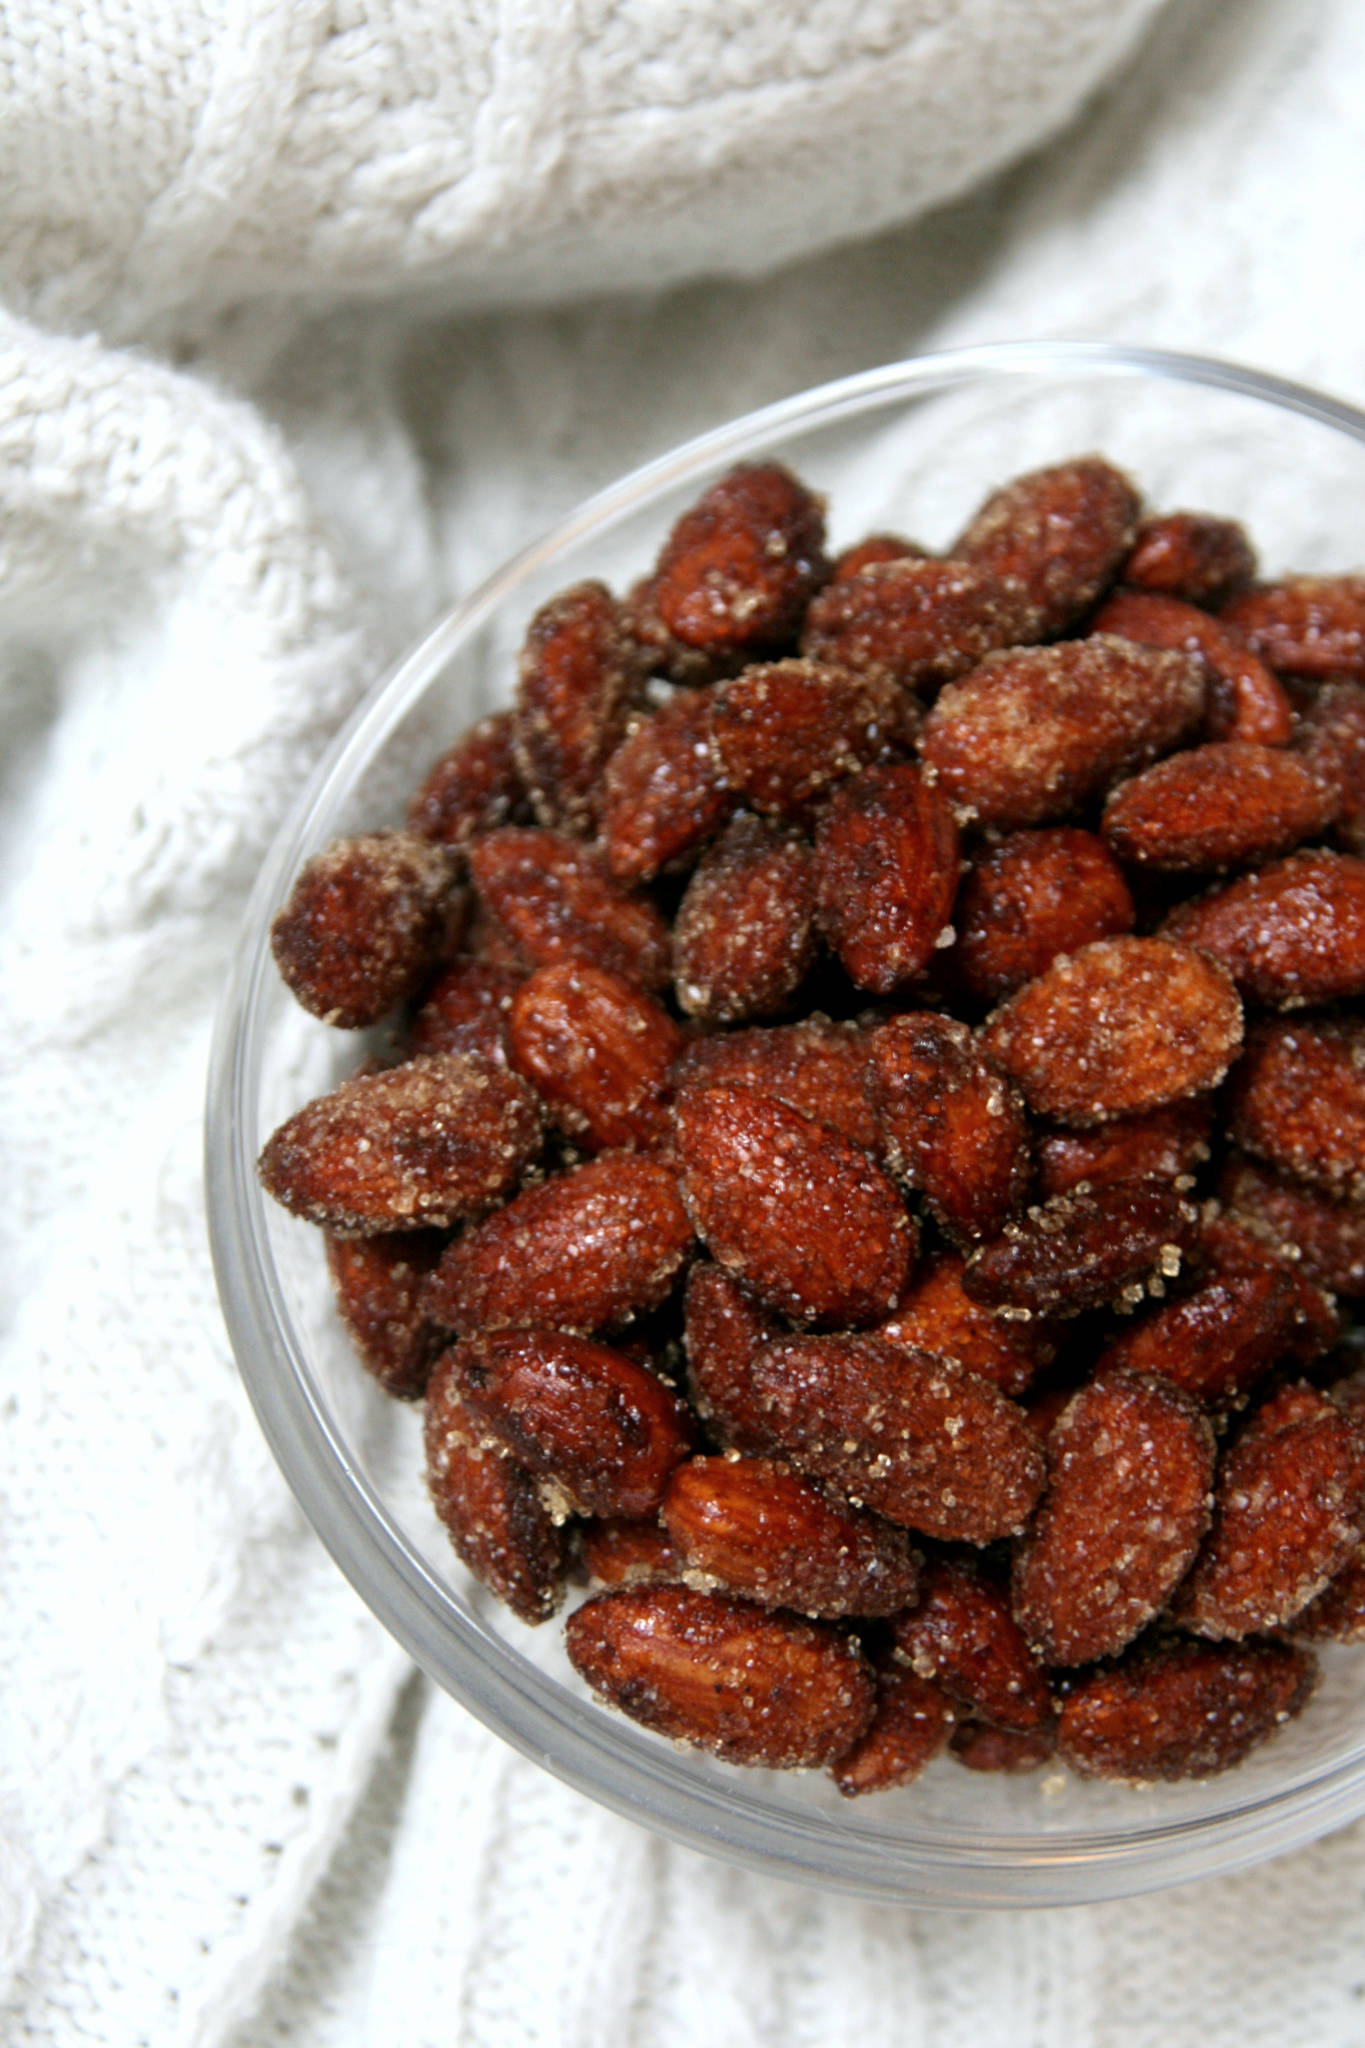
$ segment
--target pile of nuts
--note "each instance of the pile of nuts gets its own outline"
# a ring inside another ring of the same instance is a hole
[[[1081,1775],[1134,1780],[1200,1777],[1238,1762],[1308,1699],[1315,1639],[1365,1640],[1365,1376],[1346,1311],[1365,1286],[1365,576],[1260,581],[1241,526],[1198,512],[1145,516],[1130,480],[1093,455],[1024,476],[992,494],[944,556],[883,534],[828,560],[821,501],[775,462],[734,469],[676,522],[651,572],[621,600],[591,581],[559,594],[530,622],[513,706],[458,738],[413,795],[406,828],[337,842],[306,867],[272,930],[280,972],[309,1011],[348,1030],[402,1018],[389,1052],[287,1121],[261,1154],[263,1185],[324,1231],[339,1306],[366,1366],[393,1395],[423,1399],[430,1494],[464,1564],[528,1623],[550,1617],[570,1581],[597,1588],[567,1620],[568,1656],[597,1693],[644,1725],[743,1765],[825,1767],[847,1795],[908,1783],[942,1749],[975,1771],[1024,1771],[1055,1754]]]

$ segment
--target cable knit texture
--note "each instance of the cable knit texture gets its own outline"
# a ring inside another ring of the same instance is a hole
[[[694,430],[808,383],[942,342],[1076,331],[1225,352],[1365,398],[1359,109],[1365,18],[1354,0],[914,0],[666,7],[658,1],[200,0],[198,7],[18,0],[0,15],[0,1045],[0,1144],[9,1190],[0,1245],[0,1539],[7,1624],[0,1639],[0,2033],[16,2042],[190,2048],[695,2048],[929,2048],[1362,2048],[1365,1833],[1355,1827],[1280,1863],[1180,1895],[1063,1913],[934,1917],[860,1905],[735,1873],[616,1820],[515,1756],[416,1676],[303,1527],[241,1395],[218,1315],[204,1241],[198,1126],[211,1015],[250,879],[303,774],[365,686],[432,614],[588,491]],[[1000,168],[1072,116],[1067,132],[1022,167]]]

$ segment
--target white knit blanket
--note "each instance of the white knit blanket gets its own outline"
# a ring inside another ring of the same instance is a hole
[[[1272,1866],[1179,1895],[1063,1913],[936,1917],[868,1907],[734,1873],[614,1819],[516,1757],[414,1674],[306,1531],[246,1409],[221,1327],[204,1243],[198,1128],[210,1019],[248,882],[304,770],[377,669],[451,598],[587,491],[694,430],[811,382],[946,341],[1078,332],[1220,351],[1365,398],[1365,197],[1360,138],[1365,9],[1333,0],[774,0],[506,0],[17,0],[0,11],[0,909],[3,1431],[0,1435],[0,2036],[14,2042],[400,2048],[870,2048],[1356,2048],[1365,2043],[1365,1833],[1357,1827]],[[1008,171],[1112,75],[1061,137]]]

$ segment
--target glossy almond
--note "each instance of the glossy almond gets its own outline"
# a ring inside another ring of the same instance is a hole
[[[919,751],[952,802],[969,808],[980,823],[1008,829],[1057,821],[1181,742],[1202,719],[1206,686],[1203,668],[1187,655],[1150,648],[1100,633],[1088,639],[994,653],[968,675],[945,688],[924,722]]]
[[[763,1451],[774,1447],[772,1432],[753,1392],[751,1364],[759,1348],[778,1334],[777,1326],[732,1275],[719,1265],[699,1260],[688,1273],[684,1307],[684,1338],[687,1363],[688,1389],[694,1409],[718,1442],[739,1451]]]
[[[673,930],[674,992],[680,1010],[707,1024],[732,1023],[778,1013],[789,1005],[811,965],[816,953],[814,864],[809,845],[795,835],[781,831],[747,812],[735,818],[702,858],[680,903]]]
[[[1064,1702],[1058,1728],[1058,1747],[1063,1760],[1081,1776],[1140,1783],[1205,1778],[1236,1765],[1304,1707],[1316,1681],[1316,1666],[1311,1654],[1299,1648],[1271,1642],[1219,1645],[1175,1641],[1135,1655],[1116,1668],[1099,1670],[1075,1682]]]
[[[916,1246],[915,1230],[894,1185],[863,1151],[830,1127],[773,1098],[726,1086],[687,1086],[678,1095],[675,1113],[676,1141],[687,1208],[710,1255],[747,1284],[767,1306],[798,1318],[837,1325],[866,1324],[888,1313],[904,1286]]]
[[[1196,1175],[1209,1159],[1213,1114],[1209,1097],[1194,1097],[1132,1117],[1115,1119],[1087,1130],[1037,1132],[1034,1143],[1038,1192],[1044,1200],[1086,1186],[1089,1190],[1131,1179],[1185,1180]]]
[[[943,1690],[885,1657],[876,1665],[876,1701],[873,1717],[865,1732],[829,1769],[840,1793],[849,1798],[912,1784],[944,1748],[955,1723],[955,1710]]]
[[[661,1511],[663,1523],[690,1570],[761,1603],[826,1618],[887,1616],[897,1613],[916,1597],[920,1562],[904,1530],[878,1516],[829,1501],[813,1483],[768,1458],[699,1457],[679,1466],[670,1480]]]
[[[1229,1136],[1245,1151],[1330,1194],[1365,1206],[1365,1019],[1327,1015],[1263,1019],[1254,1025],[1232,1079],[1227,1110]]]
[[[1018,1409],[988,1382],[927,1354],[919,1356],[868,1335],[778,1339],[758,1351],[749,1370],[756,1400],[792,1463],[894,1521],[945,1540],[983,1543],[1022,1530],[1042,1488],[1045,1463],[1040,1445]]]
[[[867,674],[881,675],[902,688],[929,690],[964,673],[995,649],[1031,639],[1037,612],[1021,585],[1004,580],[985,567],[962,561],[899,557],[835,579],[811,602],[801,642],[803,654]]]
[[[362,1239],[344,1239],[325,1234],[327,1261],[337,1306],[363,1364],[388,1393],[407,1400],[423,1394],[432,1364],[445,1339],[426,1311],[423,1291],[426,1278],[441,1257],[446,1239],[439,1232],[394,1232]]]
[[[1112,634],[1147,646],[1185,652],[1202,664],[1209,684],[1202,737],[1210,741],[1237,741],[1282,748],[1295,729],[1293,706],[1281,683],[1238,632],[1193,605],[1161,595],[1121,589],[1108,599],[1090,621],[1090,632]]]
[[[537,820],[541,824],[586,836],[595,824],[600,773],[624,735],[628,714],[642,691],[642,666],[614,598],[602,583],[587,580],[562,591],[540,608],[531,621],[519,660],[513,735],[515,759]]]
[[[1365,994],[1365,860],[1328,852],[1300,852],[1248,875],[1170,914],[1163,928],[1166,934],[1224,964],[1245,997],[1271,1007],[1299,1007]]]
[[[653,581],[653,605],[670,634],[686,646],[722,657],[784,651],[794,641],[808,600],[829,572],[823,551],[824,521],[822,503],[779,463],[741,464],[713,485],[675,524],[658,558]]]
[[[1197,1213],[1177,1192],[1155,1181],[1121,1182],[1086,1193],[1074,1191],[1033,1208],[969,1257],[963,1273],[963,1287],[972,1299],[1013,1316],[1074,1316],[1111,1304],[1134,1307],[1148,1291],[1161,1291],[1179,1272],[1196,1231]]]
[[[667,929],[653,904],[621,887],[608,873],[600,853],[557,831],[509,827],[478,838],[469,850],[470,871],[481,902],[533,966],[550,966],[572,959],[620,974],[650,992],[661,990],[669,979],[670,953]]]
[[[689,1084],[742,1087],[772,1097],[827,1124],[855,1144],[875,1155],[880,1144],[880,1131],[868,1083],[868,1040],[854,1025],[836,1024],[817,1012],[795,1023],[711,1034],[691,1040],[674,1066],[674,1083],[679,1089]]]
[[[970,1298],[962,1286],[965,1261],[959,1254],[938,1253],[920,1263],[891,1317],[871,1333],[891,1344],[946,1360],[990,1381],[1013,1399],[1028,1389],[1037,1375],[1056,1355],[1059,1330],[1042,1319],[1008,1320]]]
[[[566,1559],[565,1535],[543,1506],[536,1480],[491,1440],[461,1400],[449,1353],[435,1367],[425,1400],[424,1435],[427,1480],[432,1502],[463,1564],[525,1623],[543,1622],[554,1611],[561,1594]]]
[[[528,1084],[495,1062],[472,1055],[441,1054],[415,1059],[393,1069],[360,1075],[301,1109],[274,1133],[261,1154],[257,1169],[266,1190],[292,1212],[345,1236],[426,1226],[446,1228],[487,1208],[513,1187],[543,1141],[540,1109]]]
[[[1357,855],[1365,855],[1365,684],[1333,679],[1320,688],[1304,708],[1296,741],[1313,772],[1331,788],[1337,800],[1331,839],[1341,850]]]
[[[1016,1551],[1013,1570],[1013,1615],[1041,1661],[1050,1665],[1078,1665],[1117,1654],[1159,1613],[1191,1564],[1208,1525],[1215,1456],[1213,1432],[1193,1400],[1167,1383],[1115,1370],[1098,1377],[1075,1396],[1049,1435],[1049,1482],[1033,1526]]]
[[[460,1342],[451,1356],[450,1372],[469,1412],[534,1476],[554,1483],[575,1511],[596,1515],[646,1516],[659,1508],[670,1472],[690,1450],[693,1434],[689,1411],[654,1374],[619,1351],[577,1335],[546,1328],[519,1328],[485,1333]]]
[[[889,1020],[870,1035],[869,1073],[889,1169],[902,1184],[921,1193],[939,1224],[953,1241],[961,1245],[997,1235],[1022,1201],[1030,1166],[1027,1124],[1020,1092],[976,1044],[968,1027],[957,1020],[926,1012],[908,1012]]]
[[[506,1065],[508,1050],[508,1015],[513,998],[525,977],[521,970],[462,955],[440,969],[423,990],[420,1003],[408,1028],[408,1043],[413,1054],[445,1052],[473,1053]]]
[[[407,820],[410,831],[453,848],[463,848],[478,834],[520,821],[529,813],[513,747],[513,713],[500,711],[469,728],[433,765],[410,801]]]
[[[933,1679],[961,1708],[1004,1729],[1022,1733],[1047,1725],[1053,1714],[1051,1691],[1011,1610],[1007,1588],[966,1559],[938,1558],[926,1568],[919,1598],[893,1625],[894,1652],[922,1678]]]
[[[966,868],[953,910],[955,942],[945,958],[960,987],[976,999],[992,1003],[1011,994],[1051,966],[1055,959],[1094,941],[1130,932],[1136,919],[1133,899],[1121,869],[1097,835],[1071,826],[1015,831],[982,850]]]
[[[815,805],[836,785],[868,763],[885,758],[895,743],[900,694],[887,680],[811,660],[795,659],[771,664],[753,664],[715,689],[709,729],[711,745],[721,781],[751,808],[764,815],[799,822],[809,818]]]
[[[1282,748],[1230,742],[1208,744],[1173,755],[1118,786],[1108,798],[1101,828],[1114,855],[1129,865],[1164,873],[1207,873],[1273,858],[1322,833],[1335,815],[1339,799],[1304,760]]]
[[[456,863],[444,849],[408,832],[382,832],[335,841],[306,865],[271,925],[271,945],[276,965],[295,999],[309,1012],[341,1028],[358,1028],[379,1022],[397,1005],[416,994],[442,949],[459,935],[452,922],[459,900]]]
[[[1234,596],[1223,608],[1220,617],[1243,634],[1255,651],[1278,673],[1319,680],[1334,676],[1365,682],[1365,577],[1357,575],[1325,576],[1300,575],[1269,585],[1255,586]]]
[[[665,1138],[670,1128],[670,1069],[683,1044],[682,1033],[662,1006],[621,976],[578,962],[566,962],[536,971],[519,989],[507,1013],[511,1064],[533,1084],[556,1124],[593,1150],[615,1147],[649,1148]]]
[[[1208,513],[1179,511],[1150,517],[1140,522],[1133,547],[1121,566],[1122,583],[1142,591],[1177,598],[1194,605],[1214,602],[1254,576],[1257,557],[1244,528],[1236,521]]]
[[[1220,1461],[1212,1529],[1176,1604],[1180,1621],[1194,1633],[1218,1639],[1238,1638],[1283,1627],[1316,1597],[1349,1559],[1365,1534],[1365,1438],[1328,1398],[1302,1383],[1282,1389],[1264,1402]]]
[[[874,1688],[871,1673],[856,1642],[830,1626],[763,1609],[748,1601],[672,1585],[621,1589],[591,1599],[570,1616],[565,1632],[568,1655],[576,1670],[606,1702],[664,1736],[698,1745],[734,1764],[798,1769],[821,1765],[847,1751],[873,1715]]]
[[[955,558],[983,566],[1020,584],[1035,609],[1035,638],[1057,634],[1081,616],[1101,593],[1132,546],[1141,502],[1131,480],[1101,457],[1089,455],[1020,476],[989,496],[948,552]]]
[[[910,764],[868,769],[836,790],[820,816],[816,838],[817,921],[856,986],[884,995],[924,971],[947,932],[958,883],[959,832],[951,806],[941,791]]]
[[[1165,939],[1128,937],[1097,942],[1057,962],[998,1009],[981,1033],[984,1048],[1018,1083],[1033,1113],[1063,1124],[1084,1127],[1149,1111],[1217,1086],[1242,1046],[1242,1007],[1228,973],[1184,944]]]
[[[737,799],[723,785],[709,742],[713,691],[681,691],[657,711],[638,717],[605,766],[599,809],[601,843],[609,873],[624,883],[646,882],[663,870],[686,865],[723,823]]]
[[[525,1191],[466,1232],[450,1246],[428,1286],[427,1309],[445,1325],[464,1334],[535,1322],[585,1332],[616,1329],[665,1300],[694,1242],[673,1172],[653,1159],[629,1154],[609,1154]]]
[[[1291,1246],[1306,1273],[1322,1285],[1349,1299],[1365,1298],[1365,1209],[1328,1197],[1235,1154],[1228,1161],[1218,1190],[1226,1205],[1274,1244]]]

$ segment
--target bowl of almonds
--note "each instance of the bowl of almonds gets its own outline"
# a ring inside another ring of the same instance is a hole
[[[513,1744],[593,1797],[686,1843],[786,1877],[913,1904],[1036,1905],[1119,1896],[1243,1866],[1365,1813],[1365,502],[1365,417],[1326,397],[1224,363],[1086,343],[974,349],[887,367],[769,408],[684,447],[598,497],[459,605],[371,696],[319,767],[260,875],[222,1012],[211,1081],[206,1172],[219,1291],[245,1382],[284,1474],[343,1571],[424,1670]]]

